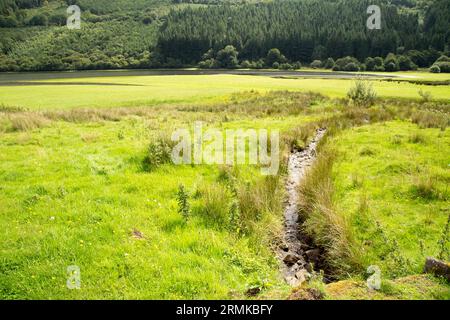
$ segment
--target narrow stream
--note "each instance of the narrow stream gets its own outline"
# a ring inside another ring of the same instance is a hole
[[[319,260],[320,250],[309,246],[307,239],[300,231],[298,212],[298,188],[307,170],[313,163],[316,158],[316,153],[317,145],[326,133],[326,129],[318,129],[315,136],[308,146],[303,150],[299,151],[295,151],[290,155],[288,167],[288,177],[286,185],[286,189],[288,196],[285,208],[284,215],[285,220],[284,239],[279,251],[279,256],[282,262],[282,272],[285,279],[290,286],[297,286],[306,280],[310,271],[310,264]]]

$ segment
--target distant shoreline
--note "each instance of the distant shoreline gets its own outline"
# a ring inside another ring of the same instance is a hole
[[[32,80],[60,79],[102,77],[122,76],[164,76],[187,75],[218,75],[222,74],[229,75],[248,75],[257,76],[280,77],[302,77],[319,78],[342,79],[350,79],[358,77],[375,78],[395,78],[398,76],[392,75],[382,75],[363,73],[357,73],[321,71],[269,70],[248,70],[238,69],[234,70],[226,69],[209,69],[205,70],[201,69],[126,69],[122,70],[93,70],[71,71],[35,72],[6,72],[0,73],[0,82]]]

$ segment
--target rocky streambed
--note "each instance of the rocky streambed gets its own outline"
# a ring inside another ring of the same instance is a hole
[[[291,286],[295,287],[307,280],[312,270],[312,266],[319,267],[322,253],[320,249],[313,246],[309,238],[301,232],[301,227],[298,214],[298,188],[307,171],[316,159],[316,151],[318,144],[325,134],[327,129],[318,129],[315,136],[309,144],[304,150],[293,151],[289,157],[288,172],[288,177],[286,185],[286,190],[288,196],[284,212],[285,225],[284,226],[284,238],[279,250],[279,257],[282,262],[282,272],[285,279]]]

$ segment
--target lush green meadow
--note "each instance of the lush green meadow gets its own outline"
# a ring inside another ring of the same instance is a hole
[[[334,167],[335,174],[336,200],[338,210],[349,217],[356,231],[366,263],[376,264],[382,267],[383,273],[391,277],[413,272],[420,273],[424,259],[428,256],[438,256],[440,252],[439,242],[449,214],[448,202],[450,197],[448,186],[450,176],[448,168],[450,158],[447,150],[450,144],[450,136],[448,130],[442,131],[438,128],[420,129],[417,125],[398,121],[359,127],[338,136],[332,142],[339,151],[338,160]],[[404,255],[405,265],[392,267],[394,254]]]
[[[286,117],[278,115],[268,116],[257,107],[252,112],[244,107],[250,102],[244,102],[243,107],[224,114],[212,111],[209,106],[189,107],[167,106],[120,110],[127,113],[121,116],[114,110],[108,109],[101,119],[85,119],[82,114],[73,119],[67,114],[69,120],[48,120],[39,128],[8,129],[2,134],[0,147],[1,203],[2,250],[1,263],[2,274],[0,278],[2,298],[27,299],[110,299],[194,299],[222,299],[245,298],[245,292],[253,286],[264,287],[266,295],[280,297],[288,295],[288,289],[278,272],[278,263],[272,251],[273,243],[280,233],[281,225],[282,184],[278,184],[278,196],[271,201],[264,192],[265,181],[257,168],[247,166],[233,171],[248,201],[261,201],[257,221],[250,222],[248,234],[242,237],[228,227],[228,199],[223,196],[230,193],[227,183],[223,179],[229,172],[219,166],[182,166],[166,165],[156,168],[147,168],[145,161],[149,144],[161,134],[179,128],[191,129],[193,121],[202,121],[217,129],[250,128],[267,128],[285,130],[298,124],[314,121],[318,116],[295,113]],[[186,224],[178,212],[177,191],[180,184],[184,185],[190,195],[192,215]],[[76,265],[81,268],[82,290],[68,290],[66,286],[66,267]],[[229,100],[253,100],[258,94],[230,95]],[[250,187],[262,189],[262,195],[250,195],[245,190]],[[121,117],[111,120],[105,114]],[[233,107],[226,104],[222,108]]]
[[[309,131],[304,127],[335,116],[345,115],[349,105],[343,99],[354,81],[333,79],[279,79],[260,76],[202,75],[198,76],[149,76],[109,77],[42,80],[36,85],[0,85],[0,224],[0,299],[222,299],[255,298],[246,294],[249,288],[258,287],[263,291],[256,298],[286,298],[290,292],[281,275],[275,253],[282,231],[282,213],[285,171],[283,167],[277,177],[262,177],[259,168],[247,165],[231,168],[220,166],[178,166],[168,163],[152,166],[147,157],[176,128],[192,129],[193,121],[203,121],[207,127],[225,129],[251,128],[280,129],[284,157],[300,135],[307,141]],[[431,86],[377,80],[370,80],[380,98],[403,98],[395,100],[382,100],[366,112],[384,113],[389,108],[408,109],[408,117],[398,112],[398,120],[344,128],[326,141],[338,151],[333,171],[335,211],[350,221],[363,270],[372,264],[381,265],[386,281],[399,281],[399,285],[387,282],[380,296],[365,296],[367,290],[359,288],[357,294],[330,289],[328,298],[448,298],[449,286],[435,278],[418,279],[414,290],[402,282],[404,276],[415,277],[421,270],[426,255],[437,255],[448,214],[448,169],[450,136],[447,129],[431,128],[422,129],[408,119],[422,110],[440,108],[444,121],[448,116],[449,86]],[[398,241],[398,255],[409,261],[405,269],[385,258],[387,249],[379,229],[390,239]],[[177,194],[180,184],[184,185],[189,195],[191,214],[186,222],[178,211]],[[72,265],[80,266],[82,286],[80,290],[68,290],[66,268]],[[242,219],[237,227],[231,220],[232,204],[238,202]],[[367,274],[356,268],[350,278],[363,281]],[[418,93],[420,89],[431,93],[432,101],[424,102]]]
[[[110,107],[151,106],[161,104],[171,104],[175,103],[190,104],[210,102],[214,103],[222,101],[232,93],[253,90],[264,92],[273,90],[314,91],[335,98],[343,98],[354,81],[347,79],[319,79],[313,78],[285,79],[261,76],[225,75],[213,75],[171,76],[164,76],[92,77],[88,78],[60,79],[39,81],[37,85],[0,86],[0,102],[6,105],[45,110],[52,109],[61,109],[81,107]],[[450,95],[450,86],[428,86],[409,83],[402,78],[402,82],[394,83],[386,81],[372,80],[374,88],[381,97],[420,99],[418,92],[422,90],[430,93],[434,99],[446,100]],[[436,80],[449,79],[443,76],[432,79]],[[41,83],[48,82],[48,86]]]

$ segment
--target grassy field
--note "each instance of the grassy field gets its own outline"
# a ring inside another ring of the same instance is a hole
[[[180,110],[178,106],[132,110],[119,121],[75,119],[71,122],[55,120],[41,128],[3,133],[0,144],[1,208],[2,244],[0,288],[2,298],[27,299],[99,299],[178,299],[182,298],[217,299],[245,298],[245,293],[251,286],[264,286],[267,296],[284,297],[289,293],[278,272],[278,263],[271,250],[274,234],[279,234],[281,226],[281,198],[273,198],[277,202],[269,203],[265,195],[248,195],[246,187],[265,188],[265,181],[257,168],[244,167],[235,174],[248,201],[261,201],[258,218],[251,222],[247,236],[239,236],[228,228],[228,200],[222,197],[230,191],[222,178],[223,168],[215,166],[181,166],[167,165],[150,170],[144,166],[149,143],[162,132],[170,132],[175,128],[189,128],[194,120],[204,121],[219,129],[270,127],[283,130],[299,124],[313,121],[317,116],[300,114],[264,116],[264,110],[246,110],[247,101],[242,108],[227,114],[230,119],[223,123],[223,115],[210,111],[210,106]],[[186,225],[177,210],[177,191],[180,184],[184,185],[191,196],[192,217]],[[71,290],[66,289],[66,269],[71,264],[81,268],[83,290]],[[255,93],[229,97],[236,100],[258,98]]]
[[[449,247],[441,242],[449,237],[444,232],[450,214],[448,203],[449,197],[448,182],[450,178],[448,170],[449,154],[441,151],[447,149],[450,144],[450,137],[448,133],[437,128],[421,129],[416,125],[403,121],[390,122],[368,125],[347,130],[337,135],[326,143],[336,148],[337,153],[332,176],[335,190],[334,201],[338,214],[347,220],[356,244],[358,257],[365,268],[371,265],[380,266],[382,283],[381,291],[368,290],[364,280],[364,274],[356,274],[350,279],[331,284],[323,289],[329,299],[450,299],[450,288],[432,277],[420,275],[426,257],[440,257],[448,262]]]
[[[259,168],[247,165],[234,168],[219,166],[176,166],[170,163],[148,167],[149,150],[160,148],[164,136],[179,128],[191,128],[194,121],[203,121],[207,126],[220,129],[255,128],[280,129],[284,153],[307,125],[335,116],[346,115],[347,103],[329,98],[343,98],[354,81],[321,79],[280,79],[258,76],[211,75],[207,76],[151,76],[109,77],[45,80],[49,85],[0,85],[0,226],[4,231],[0,236],[0,299],[246,299],[248,288],[257,287],[263,289],[258,298],[286,299],[292,290],[283,282],[274,252],[281,234],[285,171],[272,178],[261,177]],[[448,216],[448,169],[450,136],[445,128],[420,128],[409,120],[423,109],[442,108],[442,118],[448,117],[449,86],[429,86],[373,80],[374,88],[381,97],[410,98],[414,100],[398,99],[387,107],[383,101],[366,111],[382,115],[389,107],[408,110],[408,117],[398,111],[399,120],[361,125],[340,130],[327,141],[338,151],[332,175],[335,187],[336,212],[350,221],[363,270],[373,263],[382,267],[383,289],[378,295],[363,290],[365,272],[357,269],[351,278],[324,288],[328,298],[417,298],[448,299],[449,286],[436,278],[419,276],[425,255],[438,255],[440,248],[438,244]],[[187,222],[178,211],[177,194],[181,183],[189,194],[191,213]],[[67,268],[71,265],[80,266],[82,285],[81,290],[67,290]],[[383,237],[398,242],[395,258],[387,259],[389,248]],[[240,215],[238,227],[231,222],[232,203],[239,203]],[[418,89],[430,91],[435,102],[419,102]],[[398,257],[408,261],[406,266],[398,264]],[[325,95],[305,93],[312,90]]]
[[[147,76],[111,77],[45,80],[49,85],[43,85],[41,80],[36,86],[0,86],[0,100],[4,105],[25,107],[35,110],[61,109],[83,107],[115,107],[148,106],[179,103],[185,104],[210,103],[220,102],[233,92],[254,90],[265,92],[272,90],[312,91],[321,93],[331,97],[345,97],[348,90],[352,86],[353,80],[328,79],[284,79],[259,76],[224,75],[196,76]],[[373,80],[374,87],[380,97],[420,99],[419,91],[429,92],[434,99],[446,100],[450,95],[450,86],[430,86],[413,84],[404,81],[393,84],[392,82]]]
[[[450,158],[447,150],[450,144],[450,136],[448,130],[442,132],[439,128],[421,129],[414,124],[397,121],[360,127],[348,131],[336,137],[331,143],[335,145],[339,153],[334,169],[334,179],[337,192],[335,199],[338,211],[348,216],[358,237],[365,264],[375,264],[380,266],[384,275],[391,278],[413,273],[420,273],[426,256],[448,255],[446,251],[442,252],[439,243],[450,212],[448,204],[449,196],[448,184],[450,177],[448,167]]]

